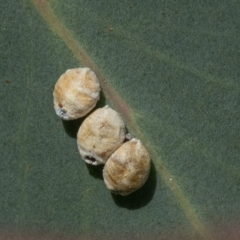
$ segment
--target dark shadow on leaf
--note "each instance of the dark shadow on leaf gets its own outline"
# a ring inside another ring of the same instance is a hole
[[[105,106],[106,104],[106,99],[102,91],[100,93],[100,99],[97,103],[93,110],[85,116],[81,118],[73,120],[69,120],[67,121],[62,119],[63,126],[67,134],[71,137],[76,139],[77,137],[77,133],[82,123],[89,114],[90,114],[98,108],[101,108]]]
[[[104,164],[95,166],[88,164],[86,164],[87,168],[88,168],[89,174],[95,178],[102,179],[103,181],[103,169],[104,165],[102,165]]]
[[[100,93],[100,98],[96,105],[94,109],[95,111],[97,108],[101,108],[105,106],[106,104],[106,96],[105,98],[104,94],[102,90]]]
[[[126,208],[131,210],[138,209],[145,206],[146,205],[151,201],[154,195],[156,187],[157,180],[156,179],[156,170],[154,165],[152,161],[151,163],[151,167],[150,172],[148,179],[144,185],[140,189],[135,192],[134,192],[127,196],[116,195],[112,193],[112,197],[115,203],[120,207]]]
[[[79,118],[81,119],[69,120],[67,121],[62,119],[62,123],[65,131],[69,136],[76,139],[77,137],[77,133],[79,129],[80,126],[85,118]]]

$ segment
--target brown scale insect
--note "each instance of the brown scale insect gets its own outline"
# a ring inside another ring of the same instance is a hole
[[[53,94],[54,100],[54,106],[56,114],[61,118],[65,120],[71,120],[79,118],[84,116],[92,110],[95,106],[99,98],[100,87],[99,82],[96,76],[93,71],[89,68],[77,68],[73,69],[70,69],[60,76],[59,80],[56,82]]]
[[[148,177],[150,169],[150,157],[147,151],[141,142],[137,138],[132,138],[131,140],[124,143],[110,156],[105,165],[103,171],[103,175],[105,184],[108,189],[114,193],[119,194],[125,196],[141,188],[146,181]]]

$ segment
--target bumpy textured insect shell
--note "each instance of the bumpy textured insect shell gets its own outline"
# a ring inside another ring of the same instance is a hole
[[[79,129],[77,137],[77,141],[78,147],[80,154],[85,162],[89,164],[95,165],[104,164],[112,153],[122,144],[125,138],[125,126],[123,121],[118,113],[109,107],[107,105],[106,107],[97,109],[86,118],[83,122]]]
[[[114,193],[119,194],[125,196],[135,191],[141,187],[146,181],[148,177],[150,169],[150,157],[147,151],[141,142],[137,139],[134,138],[129,141],[122,144],[110,157],[106,163],[103,170],[103,174],[104,180],[106,187]]]
[[[89,68],[77,68],[73,69],[68,69],[63,75],[61,75],[55,86],[53,94],[54,98],[54,107],[57,115],[65,120],[70,120],[79,118],[84,116],[92,110],[95,106],[99,98],[100,87],[99,82],[96,76],[93,71]]]

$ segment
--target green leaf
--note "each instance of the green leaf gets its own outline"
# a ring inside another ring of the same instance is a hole
[[[240,209],[240,70],[239,66],[240,54],[240,2],[219,0],[215,1],[125,1],[31,0],[10,0],[0,2],[0,24],[1,80],[0,101],[2,112],[0,116],[1,148],[0,183],[0,238],[22,239],[102,239],[239,239]],[[76,132],[82,121],[62,122],[55,114],[53,107],[53,87],[60,75],[68,69],[80,66],[92,67],[100,80],[103,92],[98,107],[109,104],[121,114],[130,132],[142,141],[149,151],[152,159],[152,167],[149,179],[142,189],[126,197],[111,195],[105,186],[102,177],[102,167],[89,167],[81,160],[76,144]]]

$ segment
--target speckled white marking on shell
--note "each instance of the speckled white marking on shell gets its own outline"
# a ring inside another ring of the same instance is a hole
[[[104,164],[112,153],[123,143],[126,134],[125,130],[125,126],[123,121],[118,113],[109,107],[107,105],[106,107],[97,109],[86,118],[83,122],[79,129],[77,136],[77,141],[78,147],[80,154],[85,162],[89,164],[95,165]]]
[[[70,120],[79,118],[84,116],[92,110],[95,106],[99,98],[100,87],[99,82],[96,76],[93,71],[89,68],[77,68],[73,69],[69,69],[62,75],[60,77],[55,85],[53,94],[54,98],[54,106],[56,114],[60,117],[65,120]]]
[[[108,189],[114,193],[119,194],[125,196],[139,189],[146,181],[148,177],[150,169],[150,157],[147,151],[141,142],[137,138],[132,138],[131,140],[122,144],[110,157],[106,163],[103,170],[103,175],[105,184]]]

